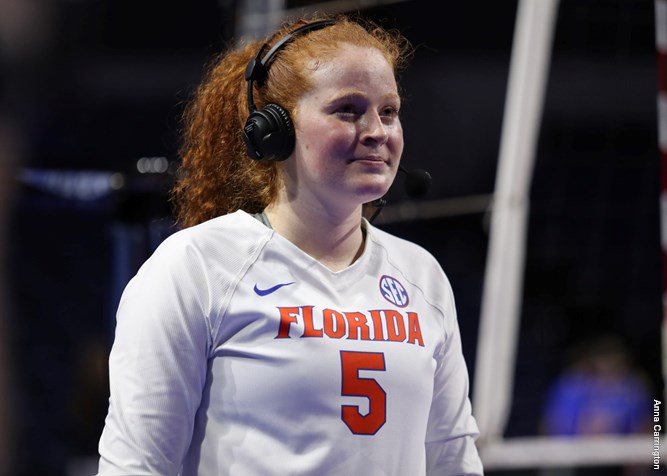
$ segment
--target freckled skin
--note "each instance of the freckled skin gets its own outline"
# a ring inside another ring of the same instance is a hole
[[[393,70],[382,54],[373,48],[364,48],[352,45],[343,45],[329,61],[322,62],[312,74],[314,89],[299,100],[294,119],[297,139],[293,157],[285,163],[286,170],[285,185],[293,199],[319,202],[329,207],[334,203],[346,210],[380,197],[386,193],[394,179],[403,149],[403,131],[398,115],[400,102]]]

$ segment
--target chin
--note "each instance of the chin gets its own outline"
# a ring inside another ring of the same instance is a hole
[[[371,202],[377,199],[381,198],[386,195],[389,190],[391,184],[384,184],[381,186],[366,187],[363,191],[359,191],[358,195],[363,203]]]
[[[388,192],[393,180],[393,176],[391,177],[387,174],[366,174],[368,175],[355,177],[356,180],[348,180],[344,187],[348,191],[344,194],[358,203],[367,203],[382,197]]]

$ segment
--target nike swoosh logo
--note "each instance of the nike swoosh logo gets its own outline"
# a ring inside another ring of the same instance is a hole
[[[255,284],[254,289],[255,293],[260,296],[265,296],[270,294],[285,286],[286,286],[290,285],[295,283],[294,282],[291,282],[287,283],[281,283],[266,289],[259,289],[257,285],[258,284]]]

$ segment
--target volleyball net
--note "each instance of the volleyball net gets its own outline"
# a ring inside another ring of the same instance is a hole
[[[518,4],[495,190],[492,199],[491,223],[474,378],[473,408],[482,434],[478,442],[485,469],[492,470],[639,464],[652,467],[667,462],[666,451],[660,443],[661,429],[657,423],[654,427],[655,434],[564,437],[541,436],[508,438],[504,437],[510,414],[518,341],[528,214],[529,190],[550,62],[553,32],[557,21],[558,0],[520,0]],[[661,186],[663,269],[667,271],[667,0],[655,0],[656,36],[659,76],[658,106],[659,138],[662,167]],[[663,352],[663,369],[667,369],[667,353]],[[663,327],[663,350],[667,334]],[[663,301],[667,311],[667,289]]]

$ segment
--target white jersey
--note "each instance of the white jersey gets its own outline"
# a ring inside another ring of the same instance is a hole
[[[234,475],[245,476],[290,475],[399,476],[483,474],[475,443],[478,432],[468,399],[468,375],[462,352],[451,288],[437,261],[423,248],[385,233],[363,221],[368,234],[363,255],[349,267],[334,273],[249,214],[239,211],[175,233],[163,242],[127,286],[119,305],[115,342],[109,359],[111,391],[109,412],[100,442],[100,475]]]

